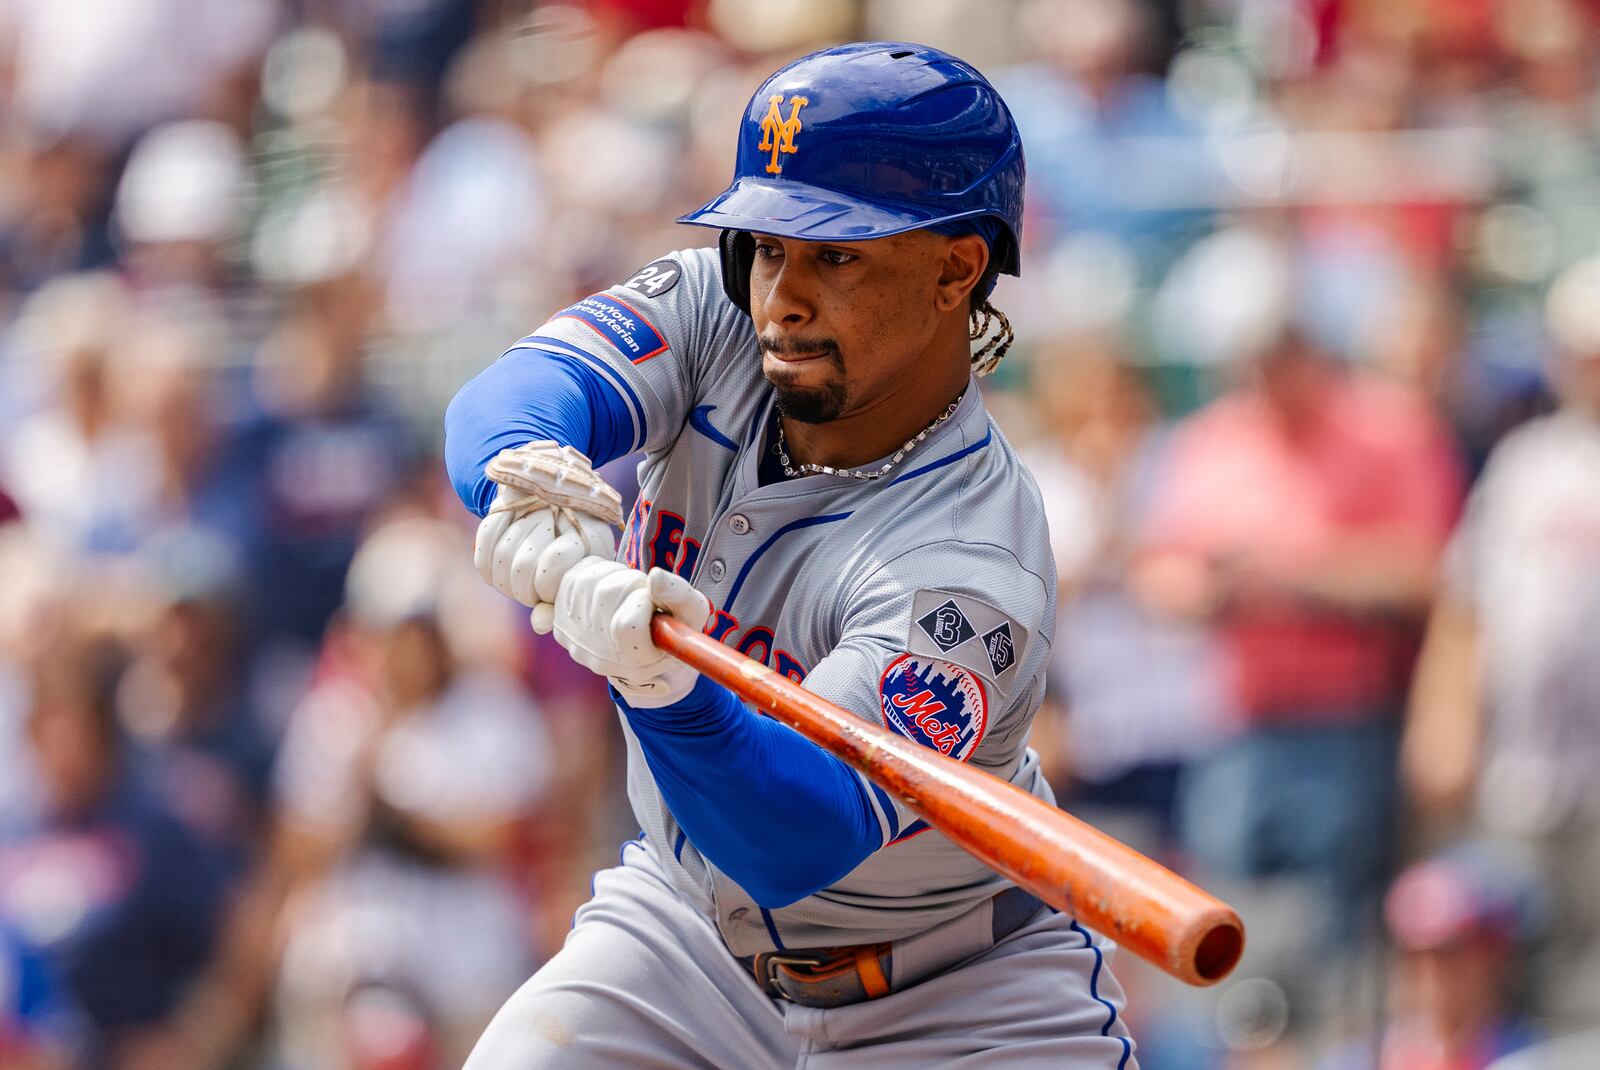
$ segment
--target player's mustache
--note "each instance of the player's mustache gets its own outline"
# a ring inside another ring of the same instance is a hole
[[[758,336],[758,345],[762,353],[780,356],[793,356],[804,355],[809,356],[827,354],[838,360],[839,350],[837,342],[828,338],[803,340],[765,336]]]

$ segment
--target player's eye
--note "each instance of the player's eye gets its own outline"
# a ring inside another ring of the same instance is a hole
[[[780,258],[782,254],[781,248],[774,243],[768,242],[756,242],[754,248],[755,256],[760,259],[769,260]]]
[[[834,266],[841,266],[857,259],[856,255],[842,250],[832,249],[824,249],[820,255],[826,262]]]

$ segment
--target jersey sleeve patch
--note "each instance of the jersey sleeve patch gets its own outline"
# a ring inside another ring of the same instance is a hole
[[[649,320],[626,302],[605,294],[597,294],[586,298],[555,314],[551,319],[573,319],[588,327],[619,351],[630,363],[639,364],[665,351],[668,347],[664,336]]]
[[[1008,694],[1028,643],[1028,630],[1012,618],[984,602],[968,596],[930,589],[917,592],[914,597],[907,647],[911,653],[947,660],[971,670],[992,681],[1002,696]]]
[[[671,259],[661,259],[651,263],[630,276],[621,286],[647,298],[659,297],[673,289],[681,279],[683,270],[679,263]]]
[[[958,761],[967,761],[979,745],[987,725],[988,705],[982,682],[976,674],[950,661],[904,652],[886,667],[879,684],[882,717],[887,728]]]

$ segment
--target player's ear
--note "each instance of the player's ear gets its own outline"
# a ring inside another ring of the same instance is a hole
[[[966,308],[969,294],[981,278],[988,263],[989,250],[987,241],[980,234],[973,233],[947,238],[937,286],[935,304],[939,311],[946,312]]]

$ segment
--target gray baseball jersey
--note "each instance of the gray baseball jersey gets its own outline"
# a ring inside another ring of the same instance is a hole
[[[1052,798],[1026,739],[1042,693],[1055,613],[1055,577],[1044,512],[1033,480],[986,412],[972,382],[955,412],[880,481],[816,474],[761,487],[757,471],[773,402],[749,318],[724,297],[717,253],[697,248],[658,260],[620,284],[561,311],[513,348],[544,349],[578,358],[601,374],[627,403],[640,463],[640,495],[627,521],[618,557],[636,568],[659,566],[688,577],[713,603],[711,634],[849,710],[1048,799]],[[628,735],[630,801],[674,888],[712,920],[735,955],[906,938],[964,913],[1005,887],[1003,880],[866,780],[885,846],[833,885],[783,909],[765,910],[703,857],[675,823],[632,736]]]

